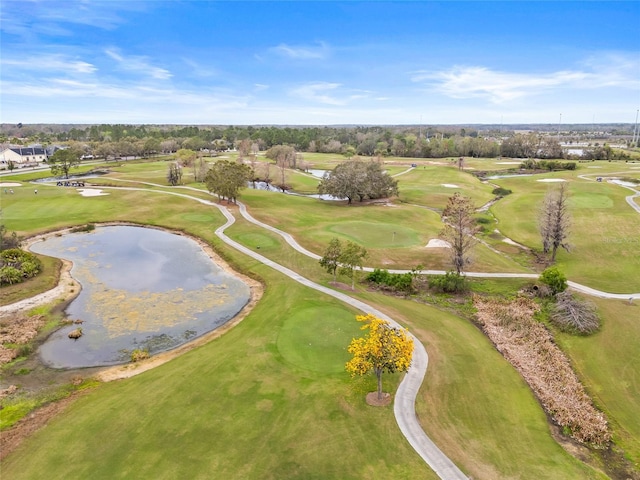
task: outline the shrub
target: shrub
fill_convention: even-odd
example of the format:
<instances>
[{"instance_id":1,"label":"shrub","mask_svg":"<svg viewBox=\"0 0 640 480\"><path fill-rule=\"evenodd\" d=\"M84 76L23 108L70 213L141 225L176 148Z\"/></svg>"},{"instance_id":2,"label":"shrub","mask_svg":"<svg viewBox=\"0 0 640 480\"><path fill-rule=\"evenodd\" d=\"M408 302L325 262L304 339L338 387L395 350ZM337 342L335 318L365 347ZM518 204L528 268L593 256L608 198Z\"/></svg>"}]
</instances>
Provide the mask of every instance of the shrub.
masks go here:
<instances>
[{"instance_id":1,"label":"shrub","mask_svg":"<svg viewBox=\"0 0 640 480\"><path fill-rule=\"evenodd\" d=\"M19 283L25 279L33 277L39 273L41 269L41 262L35 255L16 248L2 251L0 254L0 284L5 285L9 285Z\"/></svg>"},{"instance_id":2,"label":"shrub","mask_svg":"<svg viewBox=\"0 0 640 480\"><path fill-rule=\"evenodd\" d=\"M553 323L561 330L570 333L576 333L582 335L589 335L600 329L600 320L595 305L589 302L573 296L570 292L565 291L556 296L556 303L552 306L550 318Z\"/></svg>"},{"instance_id":3,"label":"shrub","mask_svg":"<svg viewBox=\"0 0 640 480\"><path fill-rule=\"evenodd\" d=\"M497 187L499 188L495 188L492 192L494 195L502 197L508 195L512 193L512 190L501 187Z\"/></svg>"},{"instance_id":4,"label":"shrub","mask_svg":"<svg viewBox=\"0 0 640 480\"><path fill-rule=\"evenodd\" d=\"M547 268L543 271L540 277L540 281L549 287L554 295L564 291L568 286L566 277L556 266Z\"/></svg>"},{"instance_id":5,"label":"shrub","mask_svg":"<svg viewBox=\"0 0 640 480\"><path fill-rule=\"evenodd\" d=\"M413 292L413 281L414 273L394 274L391 273L387 270L375 269L366 277L367 281L374 283L378 285L383 285L393 290L408 293Z\"/></svg>"},{"instance_id":6,"label":"shrub","mask_svg":"<svg viewBox=\"0 0 640 480\"><path fill-rule=\"evenodd\" d=\"M444 275L438 275L434 276L429 279L429 288L444 293L461 293L467 291L468 285L466 277L453 271L449 271Z\"/></svg>"},{"instance_id":7,"label":"shrub","mask_svg":"<svg viewBox=\"0 0 640 480\"><path fill-rule=\"evenodd\" d=\"M0 268L0 285L12 285L18 283L20 283L23 279L22 275L20 271L14 267L10 266L4 266Z\"/></svg>"},{"instance_id":8,"label":"shrub","mask_svg":"<svg viewBox=\"0 0 640 480\"><path fill-rule=\"evenodd\" d=\"M132 362L136 362L149 358L149 352L146 350L136 349L131 352L131 360Z\"/></svg>"}]
</instances>

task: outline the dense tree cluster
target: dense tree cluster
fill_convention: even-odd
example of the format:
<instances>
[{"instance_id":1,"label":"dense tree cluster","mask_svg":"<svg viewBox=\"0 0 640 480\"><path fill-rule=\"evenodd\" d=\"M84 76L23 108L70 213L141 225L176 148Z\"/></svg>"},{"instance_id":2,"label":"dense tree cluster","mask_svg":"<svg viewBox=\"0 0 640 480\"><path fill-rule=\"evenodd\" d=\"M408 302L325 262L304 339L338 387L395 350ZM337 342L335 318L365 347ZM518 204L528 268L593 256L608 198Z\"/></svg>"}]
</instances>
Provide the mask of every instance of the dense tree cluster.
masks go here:
<instances>
[{"instance_id":1,"label":"dense tree cluster","mask_svg":"<svg viewBox=\"0 0 640 480\"><path fill-rule=\"evenodd\" d=\"M247 165L229 161L230 160L221 160L214 163L205 176L205 182L209 191L217 195L222 200L227 200L235 203L240 189L245 188L254 175L251 168Z\"/></svg>"},{"instance_id":2,"label":"dense tree cluster","mask_svg":"<svg viewBox=\"0 0 640 480\"><path fill-rule=\"evenodd\" d=\"M318 192L340 198L347 198L350 205L355 198L361 202L366 199L374 199L387 198L398 194L398 182L386 173L378 162L370 161L353 160L341 163L332 171L326 173L318 186Z\"/></svg>"}]
</instances>

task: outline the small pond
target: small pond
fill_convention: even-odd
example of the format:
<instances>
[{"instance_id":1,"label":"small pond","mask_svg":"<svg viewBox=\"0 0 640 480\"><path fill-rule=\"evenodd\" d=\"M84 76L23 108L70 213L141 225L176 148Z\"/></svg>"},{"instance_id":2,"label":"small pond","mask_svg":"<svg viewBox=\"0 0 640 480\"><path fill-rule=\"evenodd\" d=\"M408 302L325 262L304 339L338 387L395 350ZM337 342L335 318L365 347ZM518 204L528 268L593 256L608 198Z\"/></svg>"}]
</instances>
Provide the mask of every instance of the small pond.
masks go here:
<instances>
[{"instance_id":1,"label":"small pond","mask_svg":"<svg viewBox=\"0 0 640 480\"><path fill-rule=\"evenodd\" d=\"M152 354L172 349L212 330L232 319L246 304L251 296L249 286L214 263L197 242L186 237L155 229L129 226L98 227L92 233L76 233L50 238L32 245L31 250L38 253L73 261L72 276L83 286L79 296L70 303L65 312L70 320L82 320L83 324L75 324L58 330L40 347L39 354L45 363L55 368L72 368L110 365L129 362L132 350L137 349L147 350ZM69 331L82 327L82 337L76 340L68 338Z\"/></svg>"}]
</instances>

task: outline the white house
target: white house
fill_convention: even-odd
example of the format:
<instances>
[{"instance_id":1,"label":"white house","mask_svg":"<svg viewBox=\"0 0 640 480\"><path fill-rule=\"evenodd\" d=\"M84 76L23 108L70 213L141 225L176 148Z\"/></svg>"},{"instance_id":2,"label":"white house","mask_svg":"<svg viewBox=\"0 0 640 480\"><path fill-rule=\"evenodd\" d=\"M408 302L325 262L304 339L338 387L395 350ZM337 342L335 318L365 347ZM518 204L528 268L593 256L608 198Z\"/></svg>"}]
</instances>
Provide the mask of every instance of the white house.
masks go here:
<instances>
[{"instance_id":1,"label":"white house","mask_svg":"<svg viewBox=\"0 0 640 480\"><path fill-rule=\"evenodd\" d=\"M35 165L47 161L47 154L44 148L37 147L10 147L12 148L7 148L0 152L0 164L4 169L12 161L16 167L31 165Z\"/></svg>"}]
</instances>

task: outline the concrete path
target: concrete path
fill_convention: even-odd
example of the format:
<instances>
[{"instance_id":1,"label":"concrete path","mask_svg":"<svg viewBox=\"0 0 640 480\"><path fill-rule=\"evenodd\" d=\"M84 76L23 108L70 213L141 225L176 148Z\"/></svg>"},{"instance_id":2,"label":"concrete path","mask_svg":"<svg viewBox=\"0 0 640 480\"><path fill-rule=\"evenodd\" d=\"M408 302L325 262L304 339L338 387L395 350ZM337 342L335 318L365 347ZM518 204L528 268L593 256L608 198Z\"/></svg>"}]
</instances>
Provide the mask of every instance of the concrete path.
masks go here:
<instances>
[{"instance_id":1,"label":"concrete path","mask_svg":"<svg viewBox=\"0 0 640 480\"><path fill-rule=\"evenodd\" d=\"M409 332L414 341L413 361L409 370L399 385L394 402L394 414L400 430L415 450L440 478L447 480L462 480L468 478L429 438L423 430L415 413L415 403L419 389L424 379L428 364L428 355L423 344ZM227 208L213 201L199 198L191 195L165 190L154 190L132 187L111 187L101 186L95 188L106 189L137 190L153 193L175 195L218 208L227 220L225 224L216 229L215 233L226 244L308 287L333 297L367 314L369 313L387 321L396 328L403 328L397 322L382 312L359 300L353 298L343 293L318 284L238 243L226 236L225 230L235 222L235 218ZM320 259L320 256L305 249L289 234L257 220L250 215L245 205L239 202L239 211L246 220L279 235L295 250L314 259ZM604 292L570 281L569 285L574 289L586 294L604 298L623 299L640 299L640 293L632 294L615 294ZM500 278L527 278L536 279L540 275L523 273L498 273L466 272L469 277ZM447 272L438 270L421 270L420 274L443 274ZM193 187L180 187L203 193L210 193ZM391 273L405 273L410 270L390 270ZM365 267L363 271L373 271L373 268ZM165 186L154 184L147 184L159 187ZM13 307L5 306L0 309Z\"/></svg>"}]
</instances>

